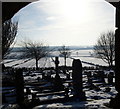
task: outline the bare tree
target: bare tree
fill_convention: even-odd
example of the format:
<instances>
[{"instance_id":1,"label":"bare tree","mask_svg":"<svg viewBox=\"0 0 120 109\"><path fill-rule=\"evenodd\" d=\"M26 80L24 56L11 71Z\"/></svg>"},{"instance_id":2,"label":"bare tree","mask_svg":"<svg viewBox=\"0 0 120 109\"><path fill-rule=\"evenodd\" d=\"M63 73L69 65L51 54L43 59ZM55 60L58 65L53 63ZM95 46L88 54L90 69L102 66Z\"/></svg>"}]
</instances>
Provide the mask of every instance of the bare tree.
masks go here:
<instances>
[{"instance_id":1,"label":"bare tree","mask_svg":"<svg viewBox=\"0 0 120 109\"><path fill-rule=\"evenodd\" d=\"M17 34L18 26L18 22L14 22L14 24L11 20L11 19L7 21L5 21L2 25L2 57L3 59L9 54L11 50L10 46L12 45Z\"/></svg>"},{"instance_id":2,"label":"bare tree","mask_svg":"<svg viewBox=\"0 0 120 109\"><path fill-rule=\"evenodd\" d=\"M39 43L30 41L28 42L22 42L24 50L23 56L26 58L29 58L37 60L36 61L36 69L38 69L38 62L41 58L46 57L49 53L49 47L48 46L44 46L44 44L43 43Z\"/></svg>"},{"instance_id":3,"label":"bare tree","mask_svg":"<svg viewBox=\"0 0 120 109\"><path fill-rule=\"evenodd\" d=\"M64 64L66 68L66 60L71 54L70 49L64 45L59 49L60 55L60 56L64 57Z\"/></svg>"},{"instance_id":4,"label":"bare tree","mask_svg":"<svg viewBox=\"0 0 120 109\"><path fill-rule=\"evenodd\" d=\"M102 59L104 62L108 63L111 68L113 65L114 60L115 62L115 35L113 31L109 31L106 33L101 34L98 40L96 45L94 47L94 52L97 57Z\"/></svg>"}]
</instances>

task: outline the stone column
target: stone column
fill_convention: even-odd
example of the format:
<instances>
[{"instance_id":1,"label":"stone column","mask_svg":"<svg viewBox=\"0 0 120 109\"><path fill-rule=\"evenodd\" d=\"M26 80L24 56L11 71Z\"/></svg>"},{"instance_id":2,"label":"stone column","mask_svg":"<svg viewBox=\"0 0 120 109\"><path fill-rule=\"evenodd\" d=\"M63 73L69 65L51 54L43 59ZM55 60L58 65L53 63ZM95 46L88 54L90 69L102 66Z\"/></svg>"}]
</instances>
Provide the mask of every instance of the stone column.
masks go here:
<instances>
[{"instance_id":1,"label":"stone column","mask_svg":"<svg viewBox=\"0 0 120 109\"><path fill-rule=\"evenodd\" d=\"M119 9L117 7L116 10L116 26L117 28L115 32L115 64L116 68L115 73L115 85L116 89L118 92L119 94L120 90L120 6ZM120 5L120 1L119 4Z\"/></svg>"},{"instance_id":2,"label":"stone column","mask_svg":"<svg viewBox=\"0 0 120 109\"><path fill-rule=\"evenodd\" d=\"M118 109L117 108L119 107L120 103L120 3L119 1L116 5L116 28L117 28L115 32L115 87L118 93L117 93L116 97L111 99L110 103L110 107Z\"/></svg>"},{"instance_id":3,"label":"stone column","mask_svg":"<svg viewBox=\"0 0 120 109\"><path fill-rule=\"evenodd\" d=\"M80 60L78 59L74 59L73 62L72 66L73 68L72 77L73 81L74 95L75 100L77 100L81 101L85 100L85 93L83 92L83 88L82 75L82 65Z\"/></svg>"}]
</instances>

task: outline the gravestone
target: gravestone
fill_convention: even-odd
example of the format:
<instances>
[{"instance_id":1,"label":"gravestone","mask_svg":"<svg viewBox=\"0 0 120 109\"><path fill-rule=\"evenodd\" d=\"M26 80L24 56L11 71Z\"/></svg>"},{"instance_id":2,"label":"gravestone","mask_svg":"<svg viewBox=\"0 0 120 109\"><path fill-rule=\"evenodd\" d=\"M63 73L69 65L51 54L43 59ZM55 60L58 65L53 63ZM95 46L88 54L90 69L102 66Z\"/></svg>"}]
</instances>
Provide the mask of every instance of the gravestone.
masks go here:
<instances>
[{"instance_id":1,"label":"gravestone","mask_svg":"<svg viewBox=\"0 0 120 109\"><path fill-rule=\"evenodd\" d=\"M92 78L91 71L89 71L87 72L88 84L91 85L92 85Z\"/></svg>"},{"instance_id":2,"label":"gravestone","mask_svg":"<svg viewBox=\"0 0 120 109\"><path fill-rule=\"evenodd\" d=\"M26 87L26 93L27 95L32 93L31 92L31 91L29 87Z\"/></svg>"},{"instance_id":3,"label":"gravestone","mask_svg":"<svg viewBox=\"0 0 120 109\"><path fill-rule=\"evenodd\" d=\"M104 71L99 71L99 76L102 83L105 83L105 76Z\"/></svg>"},{"instance_id":4,"label":"gravestone","mask_svg":"<svg viewBox=\"0 0 120 109\"><path fill-rule=\"evenodd\" d=\"M114 74L113 72L109 72L108 77L108 84L111 85L113 84L113 80Z\"/></svg>"},{"instance_id":5,"label":"gravestone","mask_svg":"<svg viewBox=\"0 0 120 109\"><path fill-rule=\"evenodd\" d=\"M6 103L6 99L5 94L2 93L2 104L5 103Z\"/></svg>"},{"instance_id":6,"label":"gravestone","mask_svg":"<svg viewBox=\"0 0 120 109\"><path fill-rule=\"evenodd\" d=\"M30 106L29 109L34 109L32 108L40 104L40 99L36 97L36 93L32 93L32 99L29 106Z\"/></svg>"},{"instance_id":7,"label":"gravestone","mask_svg":"<svg viewBox=\"0 0 120 109\"><path fill-rule=\"evenodd\" d=\"M77 100L82 101L86 99L85 94L83 91L83 87L82 76L82 65L80 60L78 59L74 59L73 62L72 66L73 68L72 76L73 82L74 94L74 98Z\"/></svg>"},{"instance_id":8,"label":"gravestone","mask_svg":"<svg viewBox=\"0 0 120 109\"><path fill-rule=\"evenodd\" d=\"M19 105L21 105L24 100L24 84L23 73L22 69L18 69L17 71L16 69L15 77L16 91L16 100Z\"/></svg>"}]
</instances>

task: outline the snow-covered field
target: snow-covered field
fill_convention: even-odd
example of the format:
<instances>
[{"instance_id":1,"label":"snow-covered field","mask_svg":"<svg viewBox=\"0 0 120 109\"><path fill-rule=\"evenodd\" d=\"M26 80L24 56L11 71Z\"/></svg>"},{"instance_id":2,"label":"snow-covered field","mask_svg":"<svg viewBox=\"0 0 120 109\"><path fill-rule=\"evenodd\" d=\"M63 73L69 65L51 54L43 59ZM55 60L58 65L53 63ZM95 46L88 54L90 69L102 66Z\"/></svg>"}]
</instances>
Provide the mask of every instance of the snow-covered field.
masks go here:
<instances>
[{"instance_id":1,"label":"snow-covered field","mask_svg":"<svg viewBox=\"0 0 120 109\"><path fill-rule=\"evenodd\" d=\"M106 64L103 60L96 58L92 57L91 54L93 51L91 50L71 50L71 56L69 56L75 59L80 59L82 61L88 62L96 64L105 66L109 64ZM28 61L25 61L25 59L8 59L4 60L5 65L9 67L11 66L16 67L35 67L35 59L32 59ZM55 59L54 57L57 56L59 56L59 52L58 51L54 51L50 53L51 57L49 57L43 58L39 60L39 65L40 69L42 66L43 68L46 67L53 67L55 66L53 61L52 58ZM73 59L69 58L67 58L67 66L72 66ZM64 58L62 57L59 58L60 64L59 62L60 67L62 65L64 65ZM90 66L90 65L83 63L81 64L84 66Z\"/></svg>"}]
</instances>

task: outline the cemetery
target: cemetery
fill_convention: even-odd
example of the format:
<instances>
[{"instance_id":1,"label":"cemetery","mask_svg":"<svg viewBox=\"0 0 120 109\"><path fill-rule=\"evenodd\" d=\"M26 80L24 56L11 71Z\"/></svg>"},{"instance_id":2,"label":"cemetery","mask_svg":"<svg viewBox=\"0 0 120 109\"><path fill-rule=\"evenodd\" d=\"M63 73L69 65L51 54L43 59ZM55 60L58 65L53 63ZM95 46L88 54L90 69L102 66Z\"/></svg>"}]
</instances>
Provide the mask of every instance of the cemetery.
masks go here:
<instances>
[{"instance_id":1,"label":"cemetery","mask_svg":"<svg viewBox=\"0 0 120 109\"><path fill-rule=\"evenodd\" d=\"M3 75L3 86L2 91L3 107L1 108L5 109L11 106L11 109L15 106L15 107L22 108L22 109L27 108L31 109L33 108L38 109L43 107L46 105L51 105L47 107L50 109L53 103L53 109L57 102L59 104L58 108L66 106L67 107L72 108L70 107L75 105L74 104L78 103L83 103L81 104L77 104L80 109L80 107L84 108L88 107L89 108L100 108L98 107L107 108L105 107L110 108L109 102L111 98L115 97L117 93L115 89L115 77L114 70L109 71L106 70L102 70L97 67L90 67L86 68L82 67L81 61L78 59L74 59L71 68L67 69L65 74L64 71L66 69L62 69L59 65L59 59L57 56L55 59L55 68L47 68L43 70L44 69L38 68L40 69L35 70L35 68L8 68L3 70L6 72L10 72L8 73ZM12 104L7 107L5 107L6 105L5 104ZM101 101L102 99L102 103L100 103ZM71 103L75 103L73 104L69 104Z\"/></svg>"}]
</instances>

